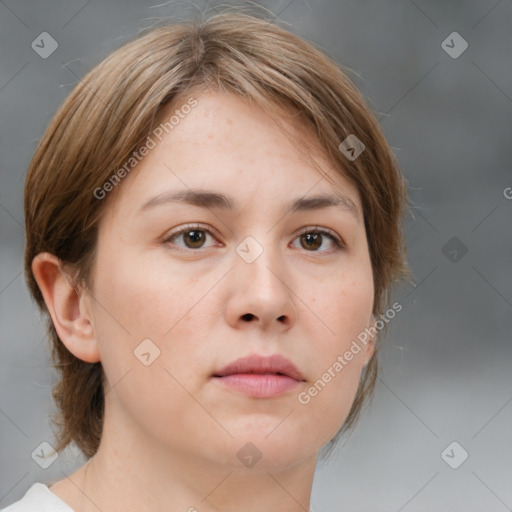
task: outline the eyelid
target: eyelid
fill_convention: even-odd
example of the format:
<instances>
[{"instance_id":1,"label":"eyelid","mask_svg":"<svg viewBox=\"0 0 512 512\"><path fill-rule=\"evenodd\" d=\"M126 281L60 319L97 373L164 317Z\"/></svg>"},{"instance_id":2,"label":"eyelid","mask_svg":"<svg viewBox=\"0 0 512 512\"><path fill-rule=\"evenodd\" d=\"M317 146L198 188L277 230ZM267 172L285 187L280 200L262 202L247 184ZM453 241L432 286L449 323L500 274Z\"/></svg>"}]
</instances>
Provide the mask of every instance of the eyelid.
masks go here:
<instances>
[{"instance_id":1,"label":"eyelid","mask_svg":"<svg viewBox=\"0 0 512 512\"><path fill-rule=\"evenodd\" d=\"M216 238L218 238L211 228L205 225L198 223L189 223L184 225L183 225L178 228L169 232L164 235L163 242L169 242L173 238L178 236L188 231L197 230L205 231Z\"/></svg>"}]
</instances>

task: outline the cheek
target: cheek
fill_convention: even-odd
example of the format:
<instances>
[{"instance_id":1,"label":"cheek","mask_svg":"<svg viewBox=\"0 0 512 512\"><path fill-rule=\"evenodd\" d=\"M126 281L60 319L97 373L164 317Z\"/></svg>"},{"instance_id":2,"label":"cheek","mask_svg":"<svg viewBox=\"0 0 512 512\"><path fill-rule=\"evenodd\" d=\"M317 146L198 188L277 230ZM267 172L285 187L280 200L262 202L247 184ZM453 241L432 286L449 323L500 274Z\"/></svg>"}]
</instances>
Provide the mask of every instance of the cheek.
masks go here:
<instances>
[{"instance_id":1,"label":"cheek","mask_svg":"<svg viewBox=\"0 0 512 512\"><path fill-rule=\"evenodd\" d=\"M197 414L193 401L185 389L191 387L189 376L194 374L194 366L190 364L196 357L209 324L207 319L216 317L209 315L208 300L198 302L212 286L210 279L204 280L175 272L162 272L163 265L152 264L112 258L111 262L103 267L104 271L98 273L94 311L95 329L100 346L101 359L108 382L107 389L114 388L110 399L118 403L110 408L117 414L126 414L125 420L130 417L163 439L178 435L179 423L175 419L176 411L180 411L184 422L189 415Z\"/></svg>"},{"instance_id":2,"label":"cheek","mask_svg":"<svg viewBox=\"0 0 512 512\"><path fill-rule=\"evenodd\" d=\"M328 334L321 337L319 341L322 350L322 357L324 364L330 359L331 364L337 356L349 348L352 342L368 325L372 313L374 296L373 280L370 268L366 272L366 267L362 267L359 271L355 270L341 276L337 279L333 278L322 287L317 287L317 292L311 299L312 309L323 323L325 328L321 330Z\"/></svg>"},{"instance_id":3,"label":"cheek","mask_svg":"<svg viewBox=\"0 0 512 512\"><path fill-rule=\"evenodd\" d=\"M128 331L131 338L135 339L153 336L159 340L171 332L204 295L207 283L197 277L167 266L161 260L134 256L129 258L127 249L123 255L118 250L118 258L112 257L104 263L103 270L98 272L97 296L101 300L104 311L99 311L100 317L126 335Z\"/></svg>"},{"instance_id":4,"label":"cheek","mask_svg":"<svg viewBox=\"0 0 512 512\"><path fill-rule=\"evenodd\" d=\"M100 345L100 352L106 373L114 379L119 378L130 369L137 369L141 364L137 356L141 342L148 339L155 345L146 342L148 350L160 356L154 361L172 370L190 361L204 338L212 327L211 322L219 317L212 310L213 306L208 297L208 292L220 277L212 275L206 278L191 273L184 273L168 267L164 262L149 258L129 258L118 251L117 257L112 254L108 261L104 259L98 277L95 293L95 329Z\"/></svg>"},{"instance_id":5,"label":"cheek","mask_svg":"<svg viewBox=\"0 0 512 512\"><path fill-rule=\"evenodd\" d=\"M310 418L321 418L319 425L326 440L330 439L340 428L350 411L359 384L365 350L365 345L356 338L365 330L372 312L374 291L371 273L362 270L358 273L352 271L350 279L331 280L328 285L321 288L322 291L311 297L309 303L322 322L313 317L309 325L310 339L314 340L314 350L311 354L311 377L309 385L297 398L300 407L307 408ZM313 329L313 322L317 329Z\"/></svg>"},{"instance_id":6,"label":"cheek","mask_svg":"<svg viewBox=\"0 0 512 512\"><path fill-rule=\"evenodd\" d=\"M311 430L311 435L322 440L323 445L335 436L345 421L351 409L360 380L360 365L348 363L341 371L336 371L332 365L319 374L317 379L297 395L297 407L304 417L308 426Z\"/></svg>"}]
</instances>

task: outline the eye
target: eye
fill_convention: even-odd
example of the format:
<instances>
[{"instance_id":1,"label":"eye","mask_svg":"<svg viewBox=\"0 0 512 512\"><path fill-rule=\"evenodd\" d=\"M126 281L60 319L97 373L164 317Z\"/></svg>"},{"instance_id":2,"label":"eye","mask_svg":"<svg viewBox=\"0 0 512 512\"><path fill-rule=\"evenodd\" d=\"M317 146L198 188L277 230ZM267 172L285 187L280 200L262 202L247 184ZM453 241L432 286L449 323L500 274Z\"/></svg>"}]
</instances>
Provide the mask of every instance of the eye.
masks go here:
<instances>
[{"instance_id":1,"label":"eye","mask_svg":"<svg viewBox=\"0 0 512 512\"><path fill-rule=\"evenodd\" d=\"M335 234L325 229L316 226L304 228L295 240L299 239L302 248L310 252L332 252L343 249L345 246L342 240ZM202 249L212 246L205 246L205 242L208 236L214 238L212 234L209 230L198 224L189 224L172 233L163 240L164 243L169 243L183 249ZM331 249L318 250L328 241L331 245ZM175 241L181 239L184 244L176 244Z\"/></svg>"},{"instance_id":2,"label":"eye","mask_svg":"<svg viewBox=\"0 0 512 512\"><path fill-rule=\"evenodd\" d=\"M169 243L185 249L202 249L206 240L208 235L214 238L210 231L197 224L190 224L172 233L164 239L164 243ZM178 239L183 236L184 245L176 244L175 245L174 240Z\"/></svg>"},{"instance_id":3,"label":"eye","mask_svg":"<svg viewBox=\"0 0 512 512\"><path fill-rule=\"evenodd\" d=\"M331 252L341 250L345 247L341 239L333 233L327 230L315 226L306 228L300 232L298 238L303 248L310 252ZM318 251L317 249L321 247L327 239L334 247L333 251L328 249Z\"/></svg>"}]
</instances>

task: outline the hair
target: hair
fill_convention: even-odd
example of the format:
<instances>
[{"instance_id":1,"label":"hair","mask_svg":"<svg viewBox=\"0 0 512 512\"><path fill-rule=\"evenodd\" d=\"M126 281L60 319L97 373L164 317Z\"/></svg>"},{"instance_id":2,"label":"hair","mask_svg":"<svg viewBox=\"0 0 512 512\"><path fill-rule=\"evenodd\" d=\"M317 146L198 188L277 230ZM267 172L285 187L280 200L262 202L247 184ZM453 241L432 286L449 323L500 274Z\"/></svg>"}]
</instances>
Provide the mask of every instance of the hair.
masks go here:
<instances>
[{"instance_id":1,"label":"hair","mask_svg":"<svg viewBox=\"0 0 512 512\"><path fill-rule=\"evenodd\" d=\"M59 453L73 441L85 456L92 457L100 445L104 413L104 374L101 362L89 363L75 357L59 339L43 297L31 269L33 258L42 251L54 254L69 274L76 291L91 290L99 221L122 183L101 201L95 194L147 139L164 108L195 90L232 93L265 109L270 114L284 110L296 113L298 126L309 130L332 164L334 170L356 185L361 197L374 284L373 314L377 317L389 303L392 284L410 274L406 261L402 222L407 203L406 181L369 105L339 64L312 44L269 21L250 14L227 12L211 17L153 27L112 53L82 78L56 113L39 142L26 176L24 202L26 237L24 269L29 290L45 319L52 360L60 378L51 392L59 411L52 416L52 423L58 427L55 450ZM357 421L362 406L373 394L378 369L377 349L364 370L351 409L342 427L330 442L330 446ZM349 160L339 149L340 143L352 133L365 144L365 149L356 160Z\"/></svg>"}]
</instances>

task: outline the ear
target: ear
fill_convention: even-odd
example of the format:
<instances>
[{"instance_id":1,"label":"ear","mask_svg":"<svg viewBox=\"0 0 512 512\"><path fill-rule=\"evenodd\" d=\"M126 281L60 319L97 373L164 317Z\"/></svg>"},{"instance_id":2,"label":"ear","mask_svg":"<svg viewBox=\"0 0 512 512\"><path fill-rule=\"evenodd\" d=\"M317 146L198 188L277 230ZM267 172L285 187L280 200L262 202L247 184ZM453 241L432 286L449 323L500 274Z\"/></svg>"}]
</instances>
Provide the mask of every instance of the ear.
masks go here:
<instances>
[{"instance_id":1,"label":"ear","mask_svg":"<svg viewBox=\"0 0 512 512\"><path fill-rule=\"evenodd\" d=\"M75 289L71 283L71 278L62 267L58 258L52 254L43 252L35 256L31 265L32 271L43 296L57 334L69 351L78 358L86 362L93 363L101 360L94 331L91 303L89 295Z\"/></svg>"},{"instance_id":2,"label":"ear","mask_svg":"<svg viewBox=\"0 0 512 512\"><path fill-rule=\"evenodd\" d=\"M363 367L366 367L373 356L376 350L377 335L376 326L376 322L375 318L372 314L368 326L368 331L371 333L367 342L365 346L363 357Z\"/></svg>"}]
</instances>

